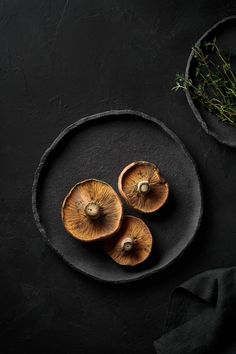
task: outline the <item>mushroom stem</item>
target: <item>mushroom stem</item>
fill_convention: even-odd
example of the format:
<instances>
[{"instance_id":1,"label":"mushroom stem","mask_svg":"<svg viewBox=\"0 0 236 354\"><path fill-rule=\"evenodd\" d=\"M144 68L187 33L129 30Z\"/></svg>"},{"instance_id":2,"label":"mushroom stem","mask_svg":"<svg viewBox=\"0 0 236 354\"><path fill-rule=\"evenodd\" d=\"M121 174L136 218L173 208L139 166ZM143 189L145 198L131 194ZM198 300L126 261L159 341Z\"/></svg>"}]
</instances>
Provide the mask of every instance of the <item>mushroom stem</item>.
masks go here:
<instances>
[{"instance_id":1,"label":"mushroom stem","mask_svg":"<svg viewBox=\"0 0 236 354\"><path fill-rule=\"evenodd\" d=\"M128 252L132 250L133 246L133 239L130 237L126 237L126 238L122 240L121 245L121 249L126 252Z\"/></svg>"},{"instance_id":2,"label":"mushroom stem","mask_svg":"<svg viewBox=\"0 0 236 354\"><path fill-rule=\"evenodd\" d=\"M137 189L139 193L143 194L147 194L150 190L150 186L148 181L140 181L137 186Z\"/></svg>"},{"instance_id":3,"label":"mushroom stem","mask_svg":"<svg viewBox=\"0 0 236 354\"><path fill-rule=\"evenodd\" d=\"M97 219L100 215L100 207L97 203L93 202L89 202L85 208L85 212L87 216L93 219Z\"/></svg>"}]
</instances>

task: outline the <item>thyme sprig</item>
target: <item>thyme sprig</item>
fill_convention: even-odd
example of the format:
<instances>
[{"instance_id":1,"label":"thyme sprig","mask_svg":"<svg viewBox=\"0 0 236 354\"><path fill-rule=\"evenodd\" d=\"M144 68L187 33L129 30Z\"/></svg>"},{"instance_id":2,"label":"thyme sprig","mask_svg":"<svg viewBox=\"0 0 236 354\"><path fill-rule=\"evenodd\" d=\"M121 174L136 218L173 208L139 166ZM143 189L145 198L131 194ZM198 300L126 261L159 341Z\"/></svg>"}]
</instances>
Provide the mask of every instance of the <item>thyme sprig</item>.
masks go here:
<instances>
[{"instance_id":1,"label":"thyme sprig","mask_svg":"<svg viewBox=\"0 0 236 354\"><path fill-rule=\"evenodd\" d=\"M223 122L231 125L236 126L236 75L232 69L230 57L221 51L218 46L215 39L211 42L205 42L201 47L197 46L193 47L194 58L196 62L196 67L193 80L191 78L187 78L181 74L176 74L176 85L172 89L176 91L182 90L184 91L188 90L191 94L192 99L214 114Z\"/></svg>"}]
</instances>

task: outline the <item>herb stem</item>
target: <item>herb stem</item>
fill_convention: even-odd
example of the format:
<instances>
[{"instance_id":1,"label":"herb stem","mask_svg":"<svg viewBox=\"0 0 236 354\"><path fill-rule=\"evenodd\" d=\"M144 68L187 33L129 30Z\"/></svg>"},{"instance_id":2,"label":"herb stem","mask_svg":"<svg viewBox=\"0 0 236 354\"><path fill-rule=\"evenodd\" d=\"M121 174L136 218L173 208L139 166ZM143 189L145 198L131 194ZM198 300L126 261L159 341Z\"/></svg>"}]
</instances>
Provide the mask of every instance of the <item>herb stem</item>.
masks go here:
<instances>
[{"instance_id":1,"label":"herb stem","mask_svg":"<svg viewBox=\"0 0 236 354\"><path fill-rule=\"evenodd\" d=\"M233 126L236 126L236 76L232 69L230 59L219 48L216 42L216 38L211 42L205 42L200 45L202 46L195 46L193 49L194 58L196 65L193 79L187 78L180 74L176 74L176 85L172 90L179 91L177 90L189 91L193 99L209 111L217 116L221 122L227 123Z\"/></svg>"}]
</instances>

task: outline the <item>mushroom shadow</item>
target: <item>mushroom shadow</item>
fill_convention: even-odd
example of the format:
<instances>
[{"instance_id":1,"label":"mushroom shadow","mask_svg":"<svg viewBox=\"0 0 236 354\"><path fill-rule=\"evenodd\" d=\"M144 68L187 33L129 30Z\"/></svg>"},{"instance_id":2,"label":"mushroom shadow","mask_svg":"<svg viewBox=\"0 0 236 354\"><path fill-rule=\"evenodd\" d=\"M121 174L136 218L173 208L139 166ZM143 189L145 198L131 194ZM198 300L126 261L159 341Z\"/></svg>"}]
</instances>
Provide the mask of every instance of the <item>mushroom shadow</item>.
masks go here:
<instances>
[{"instance_id":1,"label":"mushroom shadow","mask_svg":"<svg viewBox=\"0 0 236 354\"><path fill-rule=\"evenodd\" d=\"M160 209L153 213L148 214L144 214L142 218L148 223L150 221L154 222L152 221L158 222L162 220L163 222L166 218L170 218L171 213L173 213L176 209L176 199L174 195L174 192L170 189L169 195L167 200L166 202Z\"/></svg>"}]
</instances>

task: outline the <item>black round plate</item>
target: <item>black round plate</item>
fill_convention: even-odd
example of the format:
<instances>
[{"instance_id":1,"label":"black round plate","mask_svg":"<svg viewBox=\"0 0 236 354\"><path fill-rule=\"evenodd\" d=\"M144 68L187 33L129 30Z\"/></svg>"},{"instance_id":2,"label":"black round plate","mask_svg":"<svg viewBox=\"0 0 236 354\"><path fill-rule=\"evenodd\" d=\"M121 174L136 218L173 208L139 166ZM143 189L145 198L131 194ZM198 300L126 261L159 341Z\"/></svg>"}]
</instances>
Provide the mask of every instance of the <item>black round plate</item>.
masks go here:
<instances>
[{"instance_id":1,"label":"black round plate","mask_svg":"<svg viewBox=\"0 0 236 354\"><path fill-rule=\"evenodd\" d=\"M236 147L236 128L227 124L220 122L217 117L199 105L195 104L192 99L190 91L186 91L187 100L195 115L197 119L207 134L211 135L220 142L224 144L232 147ZM223 51L230 52L232 63L233 69L236 70L236 16L231 16L224 19L218 22L206 32L202 35L200 39L196 42L196 45L200 46L202 42L208 41L212 41L216 37L220 47ZM192 49L187 64L185 75L186 78L190 78L194 80L195 62Z\"/></svg>"},{"instance_id":2,"label":"black round plate","mask_svg":"<svg viewBox=\"0 0 236 354\"><path fill-rule=\"evenodd\" d=\"M35 175L33 190L33 212L38 228L55 251L69 264L76 269L96 279L112 282L127 282L139 279L164 269L176 259L192 241L200 221L202 210L202 200L199 179L192 159L179 139L161 122L142 113L127 110L106 112L81 119L64 130L46 151L41 160ZM152 215L144 215L130 209L125 205L125 213L139 216L147 223L151 230L154 238L154 246L151 256L145 264L131 268L122 267L117 264L107 255L103 251L100 243L96 244L85 244L68 235L64 229L61 219L60 210L64 198L72 186L78 182L87 178L94 178L104 180L109 183L117 190L117 181L119 173L129 163L136 160L145 160L155 163L169 182L171 191L168 203L158 212Z\"/></svg>"}]
</instances>

